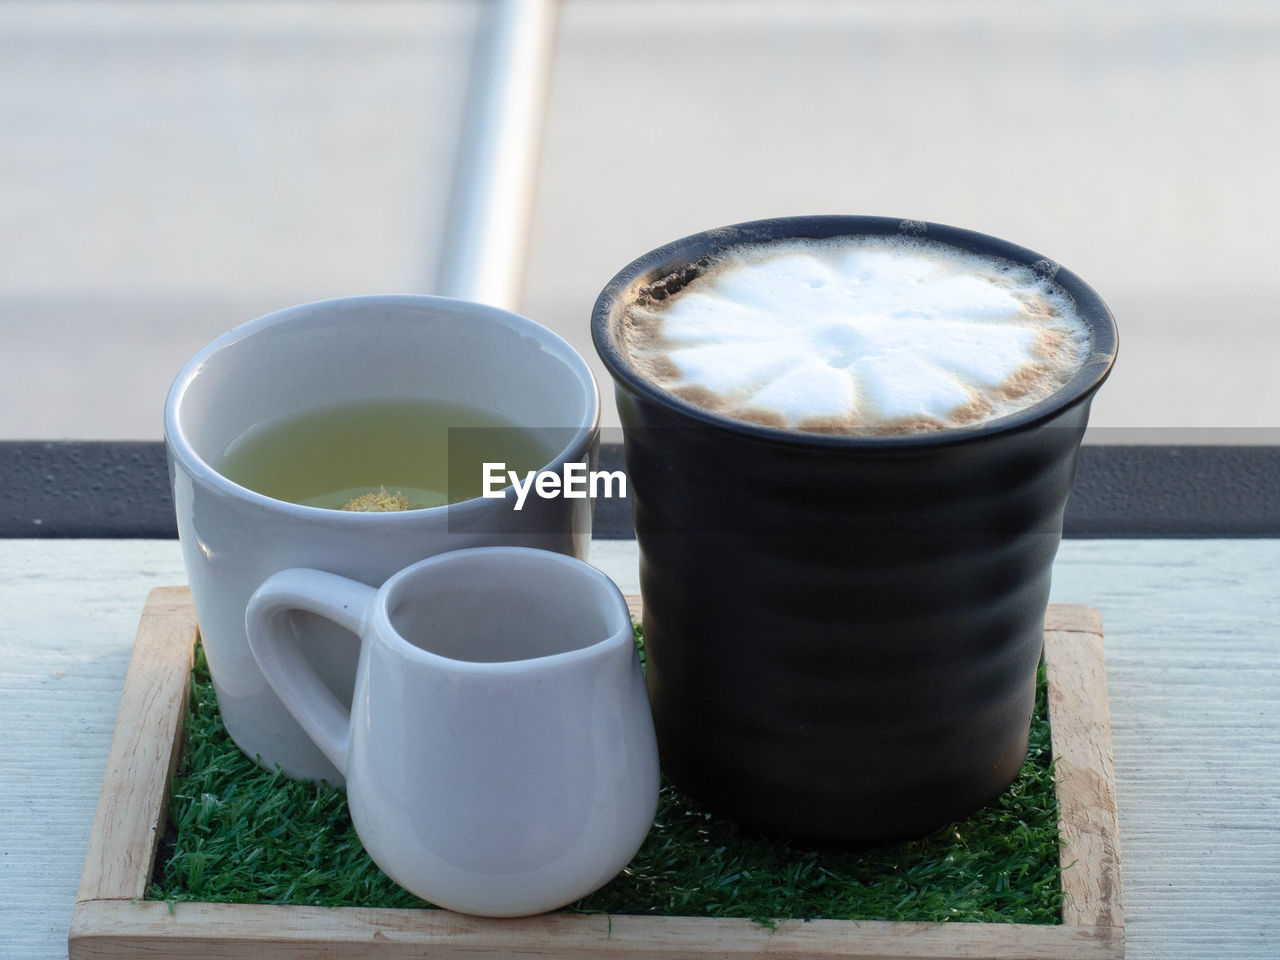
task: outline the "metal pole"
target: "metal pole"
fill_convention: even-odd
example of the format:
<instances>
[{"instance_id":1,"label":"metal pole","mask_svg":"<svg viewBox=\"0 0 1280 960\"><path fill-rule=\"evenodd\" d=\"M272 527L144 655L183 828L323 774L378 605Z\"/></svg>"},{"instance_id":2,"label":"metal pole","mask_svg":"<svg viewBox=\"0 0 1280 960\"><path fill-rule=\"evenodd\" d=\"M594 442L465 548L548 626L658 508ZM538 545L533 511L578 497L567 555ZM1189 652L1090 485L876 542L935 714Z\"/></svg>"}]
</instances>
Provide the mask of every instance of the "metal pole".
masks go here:
<instances>
[{"instance_id":1,"label":"metal pole","mask_svg":"<svg viewBox=\"0 0 1280 960\"><path fill-rule=\"evenodd\" d=\"M517 308L522 281L553 42L556 0L489 0L479 31L442 249L437 274L437 294L488 303L508 309Z\"/></svg>"}]
</instances>

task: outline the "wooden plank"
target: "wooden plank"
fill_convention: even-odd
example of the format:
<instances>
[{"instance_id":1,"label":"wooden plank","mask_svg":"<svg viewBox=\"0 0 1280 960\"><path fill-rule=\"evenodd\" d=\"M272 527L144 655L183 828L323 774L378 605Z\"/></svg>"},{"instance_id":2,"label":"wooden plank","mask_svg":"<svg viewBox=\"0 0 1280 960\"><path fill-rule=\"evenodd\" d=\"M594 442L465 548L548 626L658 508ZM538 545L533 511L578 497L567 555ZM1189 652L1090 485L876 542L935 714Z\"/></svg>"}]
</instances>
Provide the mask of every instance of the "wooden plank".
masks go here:
<instances>
[{"instance_id":1,"label":"wooden plank","mask_svg":"<svg viewBox=\"0 0 1280 960\"><path fill-rule=\"evenodd\" d=\"M1101 637L1102 633L1102 619L1099 611L1090 607L1076 604L1050 604L1046 611L1044 626L1045 631L1062 632L1082 632Z\"/></svg>"},{"instance_id":2,"label":"wooden plank","mask_svg":"<svg viewBox=\"0 0 1280 960\"><path fill-rule=\"evenodd\" d=\"M1051 734L1063 844L1060 857L1064 897L1063 918L1065 924L1113 930L1121 955L1123 946L1123 913L1116 797L1102 635L1088 632L1060 630L1046 632L1045 657L1049 678L1049 703Z\"/></svg>"},{"instance_id":3,"label":"wooden plank","mask_svg":"<svg viewBox=\"0 0 1280 960\"><path fill-rule=\"evenodd\" d=\"M1233 960L1276 960L1280 955L1280 812L1276 768L1280 735L1280 540L1188 541L1065 541L1053 574L1055 598L1088 599L1105 610L1107 674L1122 852L1125 931L1128 955L1148 959L1229 957Z\"/></svg>"},{"instance_id":4,"label":"wooden plank","mask_svg":"<svg viewBox=\"0 0 1280 960\"><path fill-rule=\"evenodd\" d=\"M151 955L209 960L253 956L255 960L293 960L374 955L380 960L479 958L623 958L627 960L664 960L695 956L731 958L806 960L941 960L982 957L991 960L1099 960L1111 956L1110 930L1044 925L961 923L894 923L882 921L787 920L772 929L748 920L701 918L554 914L524 919L497 920L465 916L441 910L401 910L201 904L142 902L85 904L85 925L94 935L73 944L72 960L122 960Z\"/></svg>"},{"instance_id":5,"label":"wooden plank","mask_svg":"<svg viewBox=\"0 0 1280 960\"><path fill-rule=\"evenodd\" d=\"M168 787L177 762L196 628L187 588L159 588L151 594L140 625L68 943L70 960L112 960L157 955L186 958L238 958L250 953L258 960L308 960L357 955L387 960L414 957L618 958L648 960L701 956L811 960L936 960L977 957L999 960L1119 960L1124 949L1105 677L1098 615L1087 607L1051 607L1045 648L1050 671L1050 705L1064 829L1064 884L1069 905L1062 925L861 922L823 919L782 921L773 929L749 921L702 918L555 914L515 920L473 918L442 911L146 902L142 900L163 826ZM627 604L639 615L639 598L630 594Z\"/></svg>"},{"instance_id":6,"label":"wooden plank","mask_svg":"<svg viewBox=\"0 0 1280 960\"><path fill-rule=\"evenodd\" d=\"M169 785L178 759L196 632L196 621L188 587L157 587L150 592L141 617L123 693L77 900L129 900L143 895L153 864L157 843L164 829Z\"/></svg>"}]
</instances>

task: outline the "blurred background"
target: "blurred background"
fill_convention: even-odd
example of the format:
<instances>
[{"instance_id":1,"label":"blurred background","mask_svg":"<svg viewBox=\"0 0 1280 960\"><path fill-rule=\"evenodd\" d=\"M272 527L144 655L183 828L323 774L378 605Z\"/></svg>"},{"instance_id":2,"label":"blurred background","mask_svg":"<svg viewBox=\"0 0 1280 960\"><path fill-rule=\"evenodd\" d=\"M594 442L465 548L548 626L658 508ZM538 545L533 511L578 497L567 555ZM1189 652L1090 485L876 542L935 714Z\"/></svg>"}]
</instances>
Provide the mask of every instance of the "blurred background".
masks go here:
<instances>
[{"instance_id":1,"label":"blurred background","mask_svg":"<svg viewBox=\"0 0 1280 960\"><path fill-rule=\"evenodd\" d=\"M598 290L629 260L671 239L729 222L797 213L871 213L952 223L1010 239L1064 263L1110 303L1121 329L1121 359L1094 406L1092 439L1272 441L1280 424L1280 273L1275 225L1280 205L1280 5L1272 2L856 0L431 0L427 2L0 2L0 439L160 439L163 398L179 367L206 342L247 319L298 302L363 293L440 292L499 302L559 331L592 361L606 399L606 425L616 424L609 382L590 345L587 320Z\"/></svg>"}]
</instances>

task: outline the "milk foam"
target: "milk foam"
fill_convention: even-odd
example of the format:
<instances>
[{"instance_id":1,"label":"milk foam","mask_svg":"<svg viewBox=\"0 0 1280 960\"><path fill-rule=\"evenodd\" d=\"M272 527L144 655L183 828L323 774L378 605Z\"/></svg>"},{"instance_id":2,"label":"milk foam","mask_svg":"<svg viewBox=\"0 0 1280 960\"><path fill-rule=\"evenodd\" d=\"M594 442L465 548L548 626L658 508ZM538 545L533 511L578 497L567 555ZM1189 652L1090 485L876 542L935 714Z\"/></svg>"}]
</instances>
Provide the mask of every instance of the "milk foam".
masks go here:
<instances>
[{"instance_id":1,"label":"milk foam","mask_svg":"<svg viewBox=\"0 0 1280 960\"><path fill-rule=\"evenodd\" d=\"M1061 387L1083 363L1089 350L1089 334L1068 293L1028 268L938 243L903 238L857 237L737 248L664 301L641 294L623 322L622 340L635 366L658 385L701 406L743 420L811 431L907 433L977 425L1033 404Z\"/></svg>"}]
</instances>

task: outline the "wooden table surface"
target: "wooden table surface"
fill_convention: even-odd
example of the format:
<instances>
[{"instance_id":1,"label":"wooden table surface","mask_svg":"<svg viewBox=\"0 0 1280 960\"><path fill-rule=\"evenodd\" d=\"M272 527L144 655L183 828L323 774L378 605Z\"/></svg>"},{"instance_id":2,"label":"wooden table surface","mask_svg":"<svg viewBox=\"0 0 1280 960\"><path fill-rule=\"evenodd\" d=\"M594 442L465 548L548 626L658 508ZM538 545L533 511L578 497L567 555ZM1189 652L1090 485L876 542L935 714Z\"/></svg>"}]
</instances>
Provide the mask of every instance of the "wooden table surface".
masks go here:
<instances>
[{"instance_id":1,"label":"wooden table surface","mask_svg":"<svg viewBox=\"0 0 1280 960\"><path fill-rule=\"evenodd\" d=\"M1053 601L1096 606L1104 617L1124 879L1127 955L1132 958L1274 958L1280 955L1280 779L1272 767L1280 753L1280 540L1070 540L1063 543L1055 572ZM100 540L4 540L0 542L0 817L0 958L65 958L66 937L131 647L145 596L153 586L186 583L176 541ZM638 589L634 541L600 541L593 546L592 560L629 592Z\"/></svg>"}]
</instances>

